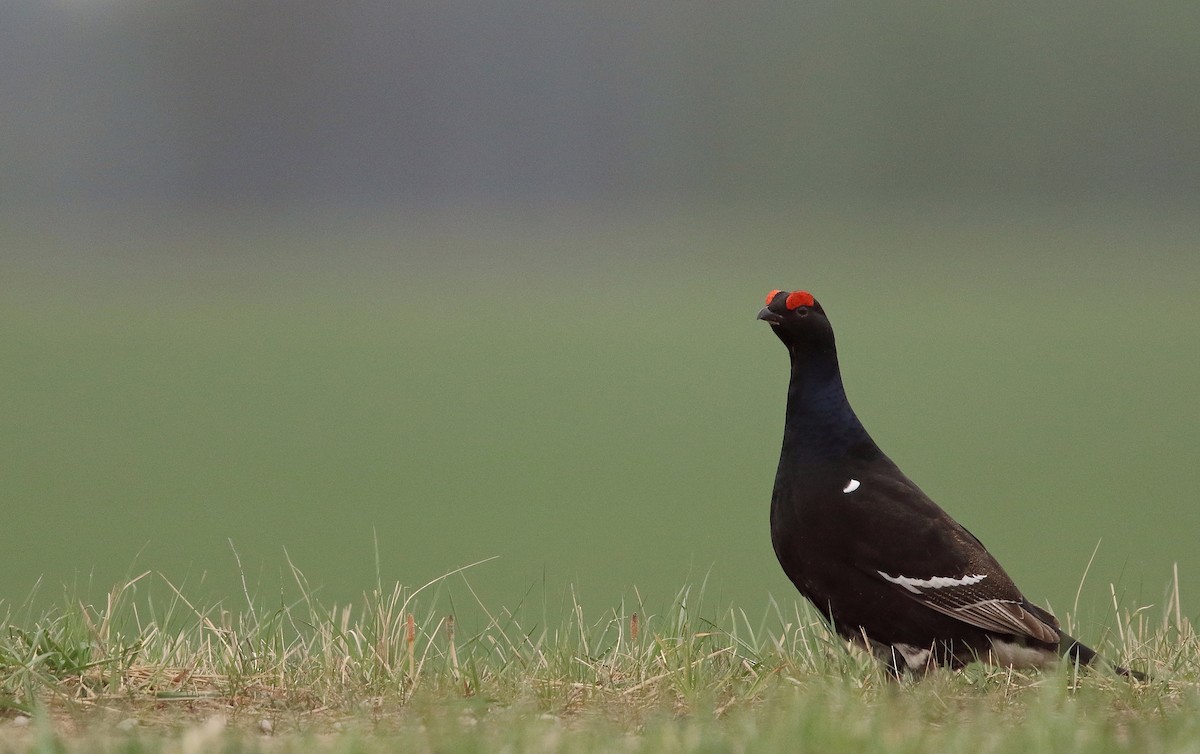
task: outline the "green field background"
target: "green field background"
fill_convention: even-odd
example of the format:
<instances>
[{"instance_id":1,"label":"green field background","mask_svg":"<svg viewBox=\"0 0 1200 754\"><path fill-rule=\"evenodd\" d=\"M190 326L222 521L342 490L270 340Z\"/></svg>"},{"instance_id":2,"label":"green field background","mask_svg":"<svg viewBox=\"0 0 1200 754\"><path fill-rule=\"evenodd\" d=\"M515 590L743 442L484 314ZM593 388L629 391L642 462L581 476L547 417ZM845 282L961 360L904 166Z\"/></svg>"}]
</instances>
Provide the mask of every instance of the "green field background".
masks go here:
<instances>
[{"instance_id":1,"label":"green field background","mask_svg":"<svg viewBox=\"0 0 1200 754\"><path fill-rule=\"evenodd\" d=\"M685 585L704 585L704 603L760 615L773 599L790 605L796 596L773 559L767 531L768 502L780 439L787 365L785 350L754 316L769 288L808 288L820 298L836 327L848 395L877 441L927 492L988 545L1031 599L1070 612L1094 549L1098 548L1078 604L1087 637L1101 634L1111 613L1110 583L1124 608L1159 603L1178 563L1185 608L1194 616L1200 530L1200 222L1193 213L1122 207L993 211L797 207L460 210L203 217L131 223L81 214L70 227L48 227L26 217L4 230L0 314L1 600L9 606L76 593L94 600L129 575L157 571L198 600L241 600L243 574L250 592L267 603L295 598L289 557L325 601L351 601L380 580L416 586L473 561L500 556L469 571L470 585L484 604L553 617L576 596L593 613L624 601L659 610ZM457 576L443 593L468 614L475 597Z\"/></svg>"}]
</instances>

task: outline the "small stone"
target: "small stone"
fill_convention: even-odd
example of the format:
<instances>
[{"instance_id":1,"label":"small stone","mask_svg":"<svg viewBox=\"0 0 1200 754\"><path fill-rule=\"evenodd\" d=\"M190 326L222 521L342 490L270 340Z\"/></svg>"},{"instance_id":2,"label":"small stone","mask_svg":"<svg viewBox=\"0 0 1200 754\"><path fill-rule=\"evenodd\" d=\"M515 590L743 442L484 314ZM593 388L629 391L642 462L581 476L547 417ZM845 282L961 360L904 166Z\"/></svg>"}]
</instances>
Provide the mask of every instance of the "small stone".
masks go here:
<instances>
[{"instance_id":1,"label":"small stone","mask_svg":"<svg viewBox=\"0 0 1200 754\"><path fill-rule=\"evenodd\" d=\"M116 725L116 729L121 732L129 732L135 730L139 725L138 719L128 718L121 721Z\"/></svg>"},{"instance_id":2,"label":"small stone","mask_svg":"<svg viewBox=\"0 0 1200 754\"><path fill-rule=\"evenodd\" d=\"M30 722L30 717L23 715L18 715L12 719L12 725L15 727L24 727L28 726Z\"/></svg>"},{"instance_id":3,"label":"small stone","mask_svg":"<svg viewBox=\"0 0 1200 754\"><path fill-rule=\"evenodd\" d=\"M269 735L273 733L273 723L269 718L264 718L259 721L258 727L263 734Z\"/></svg>"}]
</instances>

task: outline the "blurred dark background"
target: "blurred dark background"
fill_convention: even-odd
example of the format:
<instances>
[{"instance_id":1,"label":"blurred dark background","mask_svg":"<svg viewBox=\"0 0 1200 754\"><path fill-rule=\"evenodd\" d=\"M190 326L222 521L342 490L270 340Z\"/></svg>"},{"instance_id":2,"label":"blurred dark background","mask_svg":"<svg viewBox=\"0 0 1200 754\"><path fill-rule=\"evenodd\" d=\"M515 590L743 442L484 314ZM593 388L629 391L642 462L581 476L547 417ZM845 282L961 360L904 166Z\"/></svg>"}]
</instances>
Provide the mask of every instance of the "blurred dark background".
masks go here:
<instances>
[{"instance_id":1,"label":"blurred dark background","mask_svg":"<svg viewBox=\"0 0 1200 754\"><path fill-rule=\"evenodd\" d=\"M129 0L7 2L0 10L3 199L6 204L135 203L176 206L303 202L636 201L662 198L777 201L786 197L1054 201L1113 199L1191 204L1200 190L1200 43L1200 9L1190 2L953 4L916 2L694 3L419 2L136 2Z\"/></svg>"},{"instance_id":2,"label":"blurred dark background","mask_svg":"<svg viewBox=\"0 0 1200 754\"><path fill-rule=\"evenodd\" d=\"M850 396L878 441L912 477L992 548L1034 600L1083 615L1086 639L1102 633L1114 591L1121 606L1159 604L1177 563L1186 589L1197 572L1200 339L1200 3L951 3L482 2L22 0L0 4L0 489L2 501L0 601L18 605L41 578L43 596L74 588L101 594L127 575L155 569L201 598L240 594L242 568L255 594L294 594L286 553L328 600L349 600L378 581L418 584L485 557L502 557L471 572L479 600L533 611L579 599L593 611L623 599L665 605L684 584L705 582L709 602L754 611L795 597L771 556L765 519L782 423L786 357L754 315L767 289L805 287L816 292L837 325ZM475 599L454 580L456 610Z\"/></svg>"}]
</instances>

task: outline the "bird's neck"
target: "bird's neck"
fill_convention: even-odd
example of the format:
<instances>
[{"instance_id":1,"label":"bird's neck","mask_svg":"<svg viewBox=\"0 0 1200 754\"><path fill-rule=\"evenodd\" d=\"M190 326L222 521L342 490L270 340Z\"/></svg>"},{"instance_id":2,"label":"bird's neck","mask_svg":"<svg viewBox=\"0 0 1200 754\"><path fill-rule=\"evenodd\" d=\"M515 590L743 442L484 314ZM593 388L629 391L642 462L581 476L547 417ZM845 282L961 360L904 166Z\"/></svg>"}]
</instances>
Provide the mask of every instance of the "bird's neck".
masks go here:
<instances>
[{"instance_id":1,"label":"bird's neck","mask_svg":"<svg viewBox=\"0 0 1200 754\"><path fill-rule=\"evenodd\" d=\"M845 393L835 352L831 350L815 353L793 354L784 431L783 452L800 460L821 460L841 458L853 452L877 448L851 407Z\"/></svg>"}]
</instances>

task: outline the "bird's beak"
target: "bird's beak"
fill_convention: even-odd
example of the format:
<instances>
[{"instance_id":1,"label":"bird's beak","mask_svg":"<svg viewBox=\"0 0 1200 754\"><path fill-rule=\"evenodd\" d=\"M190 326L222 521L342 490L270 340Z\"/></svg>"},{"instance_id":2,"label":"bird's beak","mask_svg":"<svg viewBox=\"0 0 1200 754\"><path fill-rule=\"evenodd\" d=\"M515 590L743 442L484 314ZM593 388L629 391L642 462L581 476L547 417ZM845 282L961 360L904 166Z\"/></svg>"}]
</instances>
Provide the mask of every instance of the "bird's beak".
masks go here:
<instances>
[{"instance_id":1,"label":"bird's beak","mask_svg":"<svg viewBox=\"0 0 1200 754\"><path fill-rule=\"evenodd\" d=\"M774 326L781 324L783 320L782 316L772 311L767 307L763 307L757 315L757 319L765 321Z\"/></svg>"}]
</instances>

